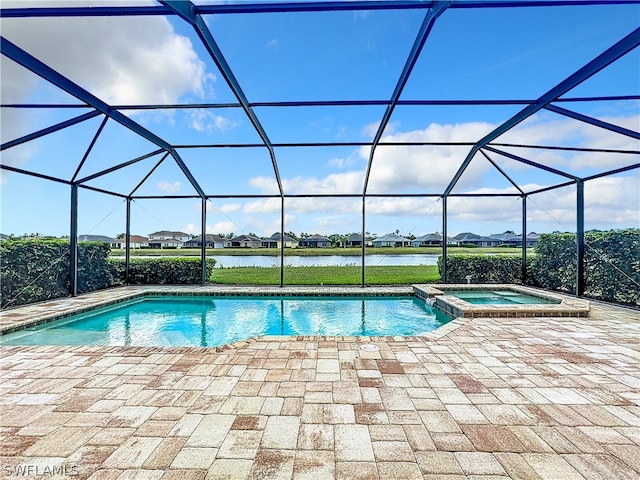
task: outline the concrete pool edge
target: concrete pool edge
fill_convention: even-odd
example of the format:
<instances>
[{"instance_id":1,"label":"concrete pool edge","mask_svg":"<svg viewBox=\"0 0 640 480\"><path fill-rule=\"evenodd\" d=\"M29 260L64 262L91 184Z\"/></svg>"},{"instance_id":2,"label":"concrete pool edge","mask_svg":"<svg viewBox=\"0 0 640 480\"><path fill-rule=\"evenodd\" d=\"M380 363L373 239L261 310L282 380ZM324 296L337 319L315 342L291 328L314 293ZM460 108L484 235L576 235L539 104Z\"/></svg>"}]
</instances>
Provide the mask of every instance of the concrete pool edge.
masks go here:
<instances>
[{"instance_id":1,"label":"concrete pool edge","mask_svg":"<svg viewBox=\"0 0 640 480\"><path fill-rule=\"evenodd\" d=\"M449 331L454 326L457 318L488 317L518 317L551 316L567 317L588 316L589 308L589 301L516 285L502 284L490 285L496 289L509 289L533 295L559 299L561 303L554 305L472 305L460 299L445 295L446 289L486 289L488 285L424 284L397 286L297 286L273 287L255 286L230 286L208 285L204 286L182 285L154 285L117 287L88 293L77 296L50 300L0 311L0 335L64 318L68 316L150 295L226 295L230 296L249 295L276 296L280 295L297 296L334 296L349 295L372 296L391 296L414 295L424 299L436 297L436 307L454 318L454 320L420 337L439 338L440 334L433 336L433 332Z\"/></svg>"},{"instance_id":2,"label":"concrete pool edge","mask_svg":"<svg viewBox=\"0 0 640 480\"><path fill-rule=\"evenodd\" d=\"M514 284L479 284L475 285L463 284L413 285L416 296L426 299L435 299L434 305L447 314L454 317L475 318L498 317L588 317L590 308L590 302L586 300ZM459 298L445 294L449 290L507 290L547 299L558 301L560 303L544 304L526 304L502 305L494 304L476 305Z\"/></svg>"}]
</instances>

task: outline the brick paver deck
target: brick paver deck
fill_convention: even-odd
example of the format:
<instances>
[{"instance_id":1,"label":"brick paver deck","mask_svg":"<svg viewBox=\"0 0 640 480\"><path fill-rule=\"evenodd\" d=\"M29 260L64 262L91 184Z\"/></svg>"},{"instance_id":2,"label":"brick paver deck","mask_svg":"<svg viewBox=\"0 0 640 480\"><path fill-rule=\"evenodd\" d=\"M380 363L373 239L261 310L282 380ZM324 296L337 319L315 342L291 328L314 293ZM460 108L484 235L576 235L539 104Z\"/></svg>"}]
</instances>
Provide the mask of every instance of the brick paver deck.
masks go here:
<instances>
[{"instance_id":1,"label":"brick paver deck","mask_svg":"<svg viewBox=\"0 0 640 480\"><path fill-rule=\"evenodd\" d=\"M640 316L637 312L592 305L589 318L498 318L458 319L439 334L422 338L268 337L239 343L227 349L90 347L2 347L0 438L2 451L2 477L36 479L55 472L53 478L130 479L449 479L599 480L640 478ZM379 351L359 348L374 343Z\"/></svg>"}]
</instances>

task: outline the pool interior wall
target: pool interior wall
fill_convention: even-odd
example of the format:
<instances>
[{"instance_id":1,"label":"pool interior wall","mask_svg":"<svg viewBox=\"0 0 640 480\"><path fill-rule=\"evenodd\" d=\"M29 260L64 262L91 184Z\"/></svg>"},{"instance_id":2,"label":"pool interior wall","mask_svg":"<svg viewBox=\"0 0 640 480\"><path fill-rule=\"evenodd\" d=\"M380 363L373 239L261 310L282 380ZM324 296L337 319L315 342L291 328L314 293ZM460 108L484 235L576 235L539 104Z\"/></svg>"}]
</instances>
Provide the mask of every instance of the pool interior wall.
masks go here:
<instances>
[{"instance_id":1,"label":"pool interior wall","mask_svg":"<svg viewBox=\"0 0 640 480\"><path fill-rule=\"evenodd\" d=\"M105 346L187 346L212 347L260 336L420 336L450 322L452 318L432 308L423 300L414 295L395 296L270 296L256 295L244 296L198 295L186 296L164 295L148 295L121 303L103 307L42 325L29 327L0 337L0 345L82 345Z\"/></svg>"}]
</instances>

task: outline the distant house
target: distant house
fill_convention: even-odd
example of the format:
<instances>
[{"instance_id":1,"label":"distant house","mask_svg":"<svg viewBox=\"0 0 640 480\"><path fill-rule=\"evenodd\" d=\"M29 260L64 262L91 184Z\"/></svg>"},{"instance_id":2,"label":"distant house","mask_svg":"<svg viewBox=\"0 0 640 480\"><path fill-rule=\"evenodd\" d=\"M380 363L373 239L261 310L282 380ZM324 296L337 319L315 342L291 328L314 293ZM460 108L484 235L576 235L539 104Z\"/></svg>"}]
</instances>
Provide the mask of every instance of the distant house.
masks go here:
<instances>
[{"instance_id":1,"label":"distant house","mask_svg":"<svg viewBox=\"0 0 640 480\"><path fill-rule=\"evenodd\" d=\"M262 246L268 248L281 248L281 242L282 237L280 232L276 232L270 237L262 241ZM290 236L285 233L284 236L284 248L295 248L299 246L299 242Z\"/></svg>"},{"instance_id":2,"label":"distant house","mask_svg":"<svg viewBox=\"0 0 640 480\"><path fill-rule=\"evenodd\" d=\"M401 236L394 233L390 233L380 237L373 240L373 247L402 247L411 245L411 240Z\"/></svg>"},{"instance_id":3,"label":"distant house","mask_svg":"<svg viewBox=\"0 0 640 480\"><path fill-rule=\"evenodd\" d=\"M347 241L347 245L351 247L355 247L362 246L362 235L360 234L352 234L348 236Z\"/></svg>"},{"instance_id":4,"label":"distant house","mask_svg":"<svg viewBox=\"0 0 640 480\"><path fill-rule=\"evenodd\" d=\"M162 240L170 240L174 239L183 242L187 242L191 238L190 234L184 232L174 231L169 231L163 230L149 234L149 241Z\"/></svg>"},{"instance_id":5,"label":"distant house","mask_svg":"<svg viewBox=\"0 0 640 480\"><path fill-rule=\"evenodd\" d=\"M186 233L177 231L160 231L149 234L149 246L152 248L181 248L186 241L190 240L190 235Z\"/></svg>"},{"instance_id":6,"label":"distant house","mask_svg":"<svg viewBox=\"0 0 640 480\"><path fill-rule=\"evenodd\" d=\"M489 247L498 246L501 244L501 240L489 237L483 236L478 235L470 232L463 232L453 237L448 240L448 244L456 246L466 246Z\"/></svg>"},{"instance_id":7,"label":"distant house","mask_svg":"<svg viewBox=\"0 0 640 480\"><path fill-rule=\"evenodd\" d=\"M499 242L497 246L518 247L522 246L522 236L511 232L507 232L500 234L491 234L489 237Z\"/></svg>"},{"instance_id":8,"label":"distant house","mask_svg":"<svg viewBox=\"0 0 640 480\"><path fill-rule=\"evenodd\" d=\"M299 241L299 246L301 247L318 248L322 248L331 247L332 243L330 239L326 237L318 235L314 235L304 238Z\"/></svg>"},{"instance_id":9,"label":"distant house","mask_svg":"<svg viewBox=\"0 0 640 480\"><path fill-rule=\"evenodd\" d=\"M252 235L240 235L231 239L227 239L224 243L224 248L258 248L262 247L262 239Z\"/></svg>"},{"instance_id":10,"label":"distant house","mask_svg":"<svg viewBox=\"0 0 640 480\"><path fill-rule=\"evenodd\" d=\"M508 233L506 232L502 234L493 234L489 237L499 242L497 246L518 247L522 247L523 243L522 236L514 233ZM537 245L538 233L532 232L526 235L526 247L534 247Z\"/></svg>"},{"instance_id":11,"label":"distant house","mask_svg":"<svg viewBox=\"0 0 640 480\"><path fill-rule=\"evenodd\" d=\"M206 244L206 248L224 248L224 244L227 239L218 235L212 234L206 234L205 240ZM202 244L202 236L198 236L189 240L183 244L183 248L201 248Z\"/></svg>"},{"instance_id":12,"label":"distant house","mask_svg":"<svg viewBox=\"0 0 640 480\"><path fill-rule=\"evenodd\" d=\"M101 242L111 244L116 240L114 239L106 236L98 235L79 235L78 237L78 241L81 242Z\"/></svg>"},{"instance_id":13,"label":"distant house","mask_svg":"<svg viewBox=\"0 0 640 480\"><path fill-rule=\"evenodd\" d=\"M538 238L539 236L536 232L532 232L526 235L526 246L529 247L536 247L538 242Z\"/></svg>"},{"instance_id":14,"label":"distant house","mask_svg":"<svg viewBox=\"0 0 640 480\"><path fill-rule=\"evenodd\" d=\"M432 233L418 237L411 241L411 245L414 247L435 246L442 246L442 235L438 233Z\"/></svg>"},{"instance_id":15,"label":"distant house","mask_svg":"<svg viewBox=\"0 0 640 480\"><path fill-rule=\"evenodd\" d=\"M147 237L135 235L130 235L130 248L134 249L145 248L149 247L149 240ZM111 243L111 247L114 248L122 249L126 248L126 240L123 236L123 238L116 239Z\"/></svg>"}]
</instances>

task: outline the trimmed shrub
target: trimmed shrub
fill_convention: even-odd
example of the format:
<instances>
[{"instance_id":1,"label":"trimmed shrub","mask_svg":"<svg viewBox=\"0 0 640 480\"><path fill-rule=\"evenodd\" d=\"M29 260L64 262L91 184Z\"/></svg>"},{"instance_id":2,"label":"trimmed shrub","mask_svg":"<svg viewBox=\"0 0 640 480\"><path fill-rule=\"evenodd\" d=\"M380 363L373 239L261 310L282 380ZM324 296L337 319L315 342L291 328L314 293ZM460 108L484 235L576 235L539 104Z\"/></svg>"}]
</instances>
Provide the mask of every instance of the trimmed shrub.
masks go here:
<instances>
[{"instance_id":1,"label":"trimmed shrub","mask_svg":"<svg viewBox=\"0 0 640 480\"><path fill-rule=\"evenodd\" d=\"M535 254L531 256L529 279L532 285L552 290L558 290L575 293L576 283L576 272L577 244L576 235L571 233L555 233L553 234L540 234L535 250Z\"/></svg>"},{"instance_id":2,"label":"trimmed shrub","mask_svg":"<svg viewBox=\"0 0 640 480\"><path fill-rule=\"evenodd\" d=\"M5 240L0 243L0 292L2 308L68 296L70 285L69 273L70 259L70 248L68 240ZM110 249L108 244L99 242L79 242L78 247L78 292L85 293L112 285L113 280L107 260Z\"/></svg>"},{"instance_id":3,"label":"trimmed shrub","mask_svg":"<svg viewBox=\"0 0 640 480\"><path fill-rule=\"evenodd\" d=\"M640 306L640 229L624 229L626 230L590 231L585 233L585 296L596 299L630 305ZM544 234L539 236L536 253L532 258L530 273L534 285L550 289L575 292L576 274L577 243L575 234Z\"/></svg>"},{"instance_id":4,"label":"trimmed shrub","mask_svg":"<svg viewBox=\"0 0 640 480\"><path fill-rule=\"evenodd\" d=\"M129 284L201 284L201 259L194 257L168 257L164 258L130 258ZM109 261L116 283L120 285L125 285L125 260L121 258L111 258ZM210 278L216 263L215 259L206 259L206 271L205 280Z\"/></svg>"},{"instance_id":5,"label":"trimmed shrub","mask_svg":"<svg viewBox=\"0 0 640 480\"><path fill-rule=\"evenodd\" d=\"M522 283L521 276L521 258L517 256L507 255L447 255L447 281L451 283L467 283L466 275L471 275L470 279L471 283ZM438 257L438 270L442 279L443 271L443 257Z\"/></svg>"}]
</instances>

